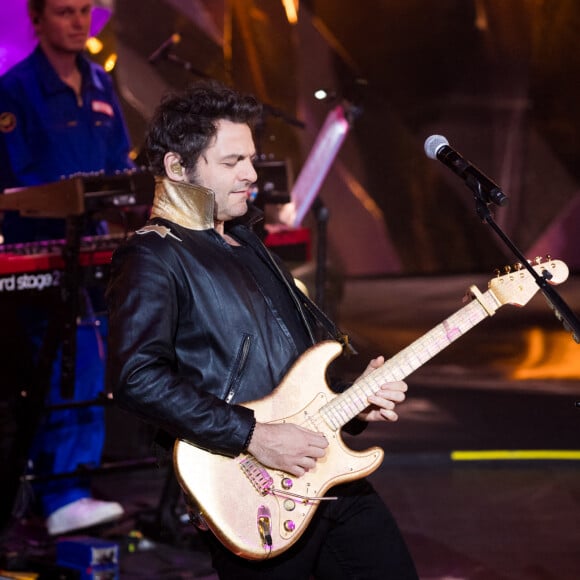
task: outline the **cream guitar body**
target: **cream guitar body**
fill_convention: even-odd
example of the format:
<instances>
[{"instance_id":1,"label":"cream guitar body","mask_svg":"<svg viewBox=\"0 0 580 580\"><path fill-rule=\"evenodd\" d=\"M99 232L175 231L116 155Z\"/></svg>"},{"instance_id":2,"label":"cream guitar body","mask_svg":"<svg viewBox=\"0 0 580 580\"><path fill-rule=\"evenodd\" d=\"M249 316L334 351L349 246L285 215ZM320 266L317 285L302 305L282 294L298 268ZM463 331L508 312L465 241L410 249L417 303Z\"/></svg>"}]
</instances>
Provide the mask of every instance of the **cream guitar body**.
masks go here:
<instances>
[{"instance_id":1,"label":"cream guitar body","mask_svg":"<svg viewBox=\"0 0 580 580\"><path fill-rule=\"evenodd\" d=\"M328 388L325 377L328 364L341 353L341 345L331 341L321 343L311 348L298 359L280 385L267 398L244 404L254 410L257 421L263 423L293 423L324 434L329 443L325 457L318 460L315 469L298 478L263 465L248 453L233 458L211 453L185 441L178 441L174 448L174 463L177 477L183 489L209 528L229 550L247 559L258 560L273 557L285 551L301 537L321 502L334 500L324 495L333 485L367 476L379 467L383 458L383 451L377 446L362 452L352 451L342 441L340 429L368 406L368 397L377 392L383 383L403 379L484 319L493 315L500 306L508 303L519 306L525 305L540 288L527 270L519 269L490 281L488 290L482 294L475 286L470 288L472 300L458 311L390 359L381 367L359 379L343 393L337 395ZM550 260L533 268L553 285L567 280L568 268L562 261Z\"/></svg>"},{"instance_id":2,"label":"cream guitar body","mask_svg":"<svg viewBox=\"0 0 580 580\"><path fill-rule=\"evenodd\" d=\"M274 392L269 397L243 405L254 410L257 421L265 423L293 423L325 434L329 443L325 457L319 460L315 469L298 478L282 472L265 468L250 455L244 454L234 459L210 453L184 442L177 443L174 452L178 478L182 486L195 501L209 527L232 552L250 559L261 559L275 555L291 546L299 538L310 521L320 501L333 501L320 499L329 488L338 483L366 476L379 467L384 455L382 449L375 447L363 452L356 452L346 447L342 440L338 423L333 426L327 423L320 411L338 396L327 387L323 374L330 361L341 353L341 345L336 342L323 342L304 353Z\"/></svg>"}]
</instances>

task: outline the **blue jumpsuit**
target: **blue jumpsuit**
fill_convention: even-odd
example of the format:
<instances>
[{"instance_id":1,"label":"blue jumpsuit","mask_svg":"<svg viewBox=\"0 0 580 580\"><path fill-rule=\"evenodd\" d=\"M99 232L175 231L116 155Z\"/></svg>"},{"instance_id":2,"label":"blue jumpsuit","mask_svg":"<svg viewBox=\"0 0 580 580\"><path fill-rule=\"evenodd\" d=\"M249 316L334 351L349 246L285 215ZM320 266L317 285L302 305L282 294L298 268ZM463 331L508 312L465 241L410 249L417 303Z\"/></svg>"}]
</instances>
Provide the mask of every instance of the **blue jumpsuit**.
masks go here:
<instances>
[{"instance_id":1,"label":"blue jumpsuit","mask_svg":"<svg viewBox=\"0 0 580 580\"><path fill-rule=\"evenodd\" d=\"M58 76L41 49L37 47L31 55L16 65L0 78L0 189L49 183L81 173L104 173L108 175L135 167L128 156L130 147L127 131L111 79L103 69L82 55L78 55L78 65L82 75L81 99ZM47 416L35 438L30 455L36 472L51 474L74 470L79 464L99 465L104 441L104 413L102 407L87 407L52 412ZM94 399L103 388L104 376L104 346L106 323L98 327L90 323L78 327L75 392L74 399L78 401ZM5 212L2 230L6 243L64 238L65 230L64 219L22 218L15 212ZM88 481L67 478L39 485L37 491L46 515L67 504L90 495ZM42 342L47 316L29 311L28 330L32 342L37 349ZM61 402L59 363L57 359L53 368L48 404Z\"/></svg>"}]
</instances>

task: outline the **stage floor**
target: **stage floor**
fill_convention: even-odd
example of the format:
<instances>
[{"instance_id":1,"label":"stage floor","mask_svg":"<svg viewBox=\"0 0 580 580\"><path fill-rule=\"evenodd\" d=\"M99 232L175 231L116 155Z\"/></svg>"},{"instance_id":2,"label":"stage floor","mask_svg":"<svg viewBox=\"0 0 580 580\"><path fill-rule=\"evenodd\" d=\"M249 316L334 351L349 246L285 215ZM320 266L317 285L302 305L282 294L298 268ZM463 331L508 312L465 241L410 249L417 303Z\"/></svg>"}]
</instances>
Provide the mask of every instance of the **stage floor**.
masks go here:
<instances>
[{"instance_id":1,"label":"stage floor","mask_svg":"<svg viewBox=\"0 0 580 580\"><path fill-rule=\"evenodd\" d=\"M539 294L523 308L506 306L410 375L408 400L399 408L400 420L394 424L370 426L360 437L346 439L355 449L378 445L386 451L384 463L370 478L397 518L414 557L422 580L578 580L580 574L580 409L574 404L580 400L580 347L564 329ZM348 361L343 370L354 377L376 353L391 357L462 307L462 297L472 283L485 292L488 278L479 274L461 276L351 280L345 284L340 309L340 325L350 334L361 355ZM179 521L180 502L167 522L158 521L159 507L168 468L149 468L95 475L93 484L99 496L124 503L126 515L119 523L87 531L89 535L119 542L121 578L215 579L195 530ZM150 456L148 429L117 409L108 409L107 460ZM34 517L17 522L5 535L4 546L23 557L49 560L55 548ZM580 277L575 276L556 289L573 311L580 315Z\"/></svg>"}]
</instances>

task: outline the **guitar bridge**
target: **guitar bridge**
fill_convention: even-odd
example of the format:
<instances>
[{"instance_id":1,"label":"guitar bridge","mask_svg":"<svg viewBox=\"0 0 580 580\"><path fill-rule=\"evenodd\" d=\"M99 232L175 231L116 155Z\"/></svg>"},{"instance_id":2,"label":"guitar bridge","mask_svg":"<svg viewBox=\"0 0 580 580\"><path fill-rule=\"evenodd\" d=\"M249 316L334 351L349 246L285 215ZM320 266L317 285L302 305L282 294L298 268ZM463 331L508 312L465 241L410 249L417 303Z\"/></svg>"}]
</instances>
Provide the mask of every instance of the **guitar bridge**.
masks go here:
<instances>
[{"instance_id":1,"label":"guitar bridge","mask_svg":"<svg viewBox=\"0 0 580 580\"><path fill-rule=\"evenodd\" d=\"M250 481L256 490L263 496L264 496L271 492L273 484L273 479L265 468L254 458L249 455L239 462L243 472Z\"/></svg>"}]
</instances>

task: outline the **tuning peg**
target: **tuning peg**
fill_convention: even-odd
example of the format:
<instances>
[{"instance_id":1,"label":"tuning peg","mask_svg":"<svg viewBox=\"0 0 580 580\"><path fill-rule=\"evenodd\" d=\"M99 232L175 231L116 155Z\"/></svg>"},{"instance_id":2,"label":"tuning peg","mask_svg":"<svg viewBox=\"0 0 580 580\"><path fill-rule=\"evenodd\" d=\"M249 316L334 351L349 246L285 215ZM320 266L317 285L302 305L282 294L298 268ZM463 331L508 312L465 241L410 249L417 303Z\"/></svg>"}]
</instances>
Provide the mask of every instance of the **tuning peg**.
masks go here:
<instances>
[{"instance_id":1,"label":"tuning peg","mask_svg":"<svg viewBox=\"0 0 580 580\"><path fill-rule=\"evenodd\" d=\"M504 272L505 274L509 274L511 271L511 267L509 265L505 265L507 266L504 266Z\"/></svg>"},{"instance_id":2,"label":"tuning peg","mask_svg":"<svg viewBox=\"0 0 580 580\"><path fill-rule=\"evenodd\" d=\"M540 256L536 256L534 261L535 261L536 264L539 265L543 262L543 258Z\"/></svg>"},{"instance_id":3,"label":"tuning peg","mask_svg":"<svg viewBox=\"0 0 580 580\"><path fill-rule=\"evenodd\" d=\"M513 269L517 272L518 272L523 269L523 264L520 262L516 262L518 263L514 264Z\"/></svg>"}]
</instances>

